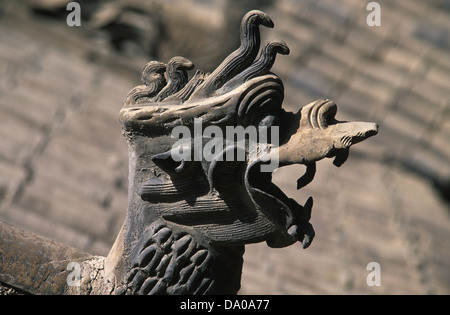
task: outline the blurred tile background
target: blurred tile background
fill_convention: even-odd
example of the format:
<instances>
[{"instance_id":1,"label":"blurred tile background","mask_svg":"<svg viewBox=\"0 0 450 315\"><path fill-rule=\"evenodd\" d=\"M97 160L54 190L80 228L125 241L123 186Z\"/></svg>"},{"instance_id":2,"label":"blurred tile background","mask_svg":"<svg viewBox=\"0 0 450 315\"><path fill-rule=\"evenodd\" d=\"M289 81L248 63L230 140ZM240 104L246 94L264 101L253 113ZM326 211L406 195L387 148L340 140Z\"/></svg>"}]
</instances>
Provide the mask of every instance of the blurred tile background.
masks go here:
<instances>
[{"instance_id":1,"label":"blurred tile background","mask_svg":"<svg viewBox=\"0 0 450 315\"><path fill-rule=\"evenodd\" d=\"M367 0L332 0L161 1L114 0L108 1L79 1L82 11L82 27L69 27L66 23L68 0L1 0L0 12L0 220L98 255L107 255L124 218L127 202L128 155L117 116L128 90L140 83L140 71L148 60L168 61L173 56L182 55L195 62L197 69L211 71L239 45L239 21L249 9L262 9L275 21L275 29L262 29L262 41L284 39L292 51L289 56L278 56L273 70L285 83L285 108L294 111L314 100L325 97L338 103L337 119L373 121L380 125L379 135L354 147L346 164L340 168L333 167L331 160L319 162L315 180L300 192L295 189L296 180L305 170L300 166L281 168L274 176L277 183L287 194L302 204L310 194L314 197L312 220L317 235L310 248L303 250L299 244L283 249L270 249L265 243L246 246L241 294L450 294L450 42L450 0L377 1L381 8L381 26L367 26ZM381 286L368 286L366 265L377 261L381 267Z\"/></svg>"}]
</instances>

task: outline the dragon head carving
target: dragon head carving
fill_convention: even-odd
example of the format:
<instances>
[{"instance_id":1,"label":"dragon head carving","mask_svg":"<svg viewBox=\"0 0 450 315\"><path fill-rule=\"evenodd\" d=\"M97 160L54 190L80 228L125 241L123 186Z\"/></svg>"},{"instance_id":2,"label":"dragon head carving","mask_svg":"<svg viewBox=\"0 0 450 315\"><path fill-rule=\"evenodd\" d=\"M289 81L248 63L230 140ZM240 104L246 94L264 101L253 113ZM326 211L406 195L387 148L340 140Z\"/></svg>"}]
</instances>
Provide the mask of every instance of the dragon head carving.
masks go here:
<instances>
[{"instance_id":1,"label":"dragon head carving","mask_svg":"<svg viewBox=\"0 0 450 315\"><path fill-rule=\"evenodd\" d=\"M317 161L332 157L336 166L342 165L348 156L350 146L378 133L375 123L342 122L335 119L337 108L330 100L319 100L303 107L297 113L287 112L282 108L284 89L281 79L270 71L277 54L289 54L289 49L283 41L271 41L260 50L259 26L274 27L271 18L261 11L251 11L243 17L241 25L241 45L233 52L210 74L197 70L189 80L188 71L195 67L189 59L174 56L168 63L151 61L145 66L142 73L143 83L130 91L120 112L120 120L129 145L130 173L128 213L123 237L125 246L126 269L133 269L132 276L127 276L134 285L134 290L143 290L145 276L138 286L136 276L154 256L145 258L144 252L149 251L149 244L162 244L159 234L168 229L166 239L172 238L172 248L188 235L191 239L185 247L192 250L190 261L184 268L180 262L170 268L166 266L158 279L153 279L148 290L173 288L174 292L212 292L214 280L199 283L196 290L179 285L180 280L166 279L167 270L179 269L180 275L194 259L195 253L206 249L217 260L222 249L228 251L249 243L265 241L272 247L284 247L300 241L304 247L310 246L315 231L309 222L313 202L311 196L303 206L285 195L272 181L272 172L278 167L293 164L306 164L306 172L297 182L299 190L313 180Z\"/></svg>"}]
</instances>

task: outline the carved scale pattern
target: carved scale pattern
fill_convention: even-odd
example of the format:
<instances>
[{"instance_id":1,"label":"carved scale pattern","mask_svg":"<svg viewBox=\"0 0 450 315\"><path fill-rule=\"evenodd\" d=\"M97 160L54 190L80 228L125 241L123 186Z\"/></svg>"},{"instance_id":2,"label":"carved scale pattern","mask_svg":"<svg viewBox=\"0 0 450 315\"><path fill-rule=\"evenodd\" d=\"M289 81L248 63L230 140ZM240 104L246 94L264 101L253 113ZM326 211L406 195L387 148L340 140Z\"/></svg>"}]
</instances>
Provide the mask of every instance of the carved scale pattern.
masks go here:
<instances>
[{"instance_id":1,"label":"carved scale pattern","mask_svg":"<svg viewBox=\"0 0 450 315\"><path fill-rule=\"evenodd\" d=\"M210 252L198 244L190 234L184 232L176 233L164 223L159 222L149 227L143 235L150 234L150 238L147 237L141 238L140 242L136 247L132 256L132 267L126 278L126 285L116 292L116 294L148 295L161 294L209 294L214 285L214 278L209 267L213 260Z\"/></svg>"}]
</instances>

